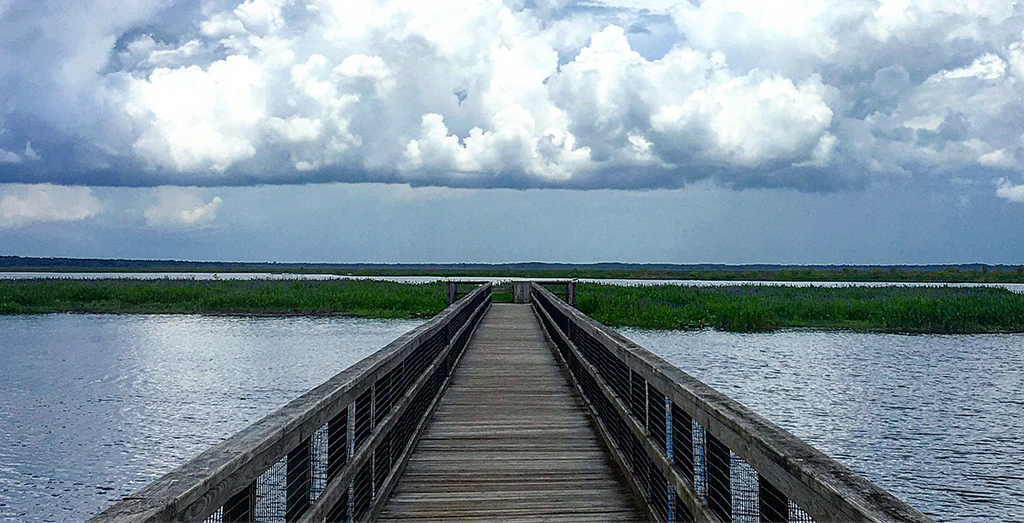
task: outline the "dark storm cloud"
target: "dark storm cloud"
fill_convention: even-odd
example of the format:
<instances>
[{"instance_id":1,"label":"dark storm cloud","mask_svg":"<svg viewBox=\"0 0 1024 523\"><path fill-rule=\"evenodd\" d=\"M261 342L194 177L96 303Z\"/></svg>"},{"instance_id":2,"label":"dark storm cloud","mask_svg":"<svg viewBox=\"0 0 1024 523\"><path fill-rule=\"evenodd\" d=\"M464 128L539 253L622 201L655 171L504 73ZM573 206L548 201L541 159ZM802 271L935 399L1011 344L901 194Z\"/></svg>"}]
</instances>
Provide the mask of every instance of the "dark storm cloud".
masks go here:
<instances>
[{"instance_id":1,"label":"dark storm cloud","mask_svg":"<svg viewBox=\"0 0 1024 523\"><path fill-rule=\"evenodd\" d=\"M326 182L381 182L458 187L671 189L706 179L736 189L787 188L810 192L840 191L892 176L970 178L990 184L996 174L1003 194L1021 180L1024 151L1024 13L1012 3L829 1L743 3L709 0L699 4L663 2L339 2L308 0L81 2L7 0L0 9L0 182L133 186L177 185L232 186Z\"/></svg>"}]
</instances>

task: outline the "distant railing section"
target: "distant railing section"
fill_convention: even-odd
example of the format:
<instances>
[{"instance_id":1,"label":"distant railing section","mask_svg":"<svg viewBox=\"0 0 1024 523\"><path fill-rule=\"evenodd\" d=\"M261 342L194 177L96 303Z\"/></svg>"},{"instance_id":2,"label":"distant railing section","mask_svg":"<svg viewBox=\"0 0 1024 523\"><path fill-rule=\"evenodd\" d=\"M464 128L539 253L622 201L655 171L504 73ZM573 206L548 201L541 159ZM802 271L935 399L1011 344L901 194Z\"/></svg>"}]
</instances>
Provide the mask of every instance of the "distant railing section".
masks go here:
<instances>
[{"instance_id":1,"label":"distant railing section","mask_svg":"<svg viewBox=\"0 0 1024 523\"><path fill-rule=\"evenodd\" d=\"M929 520L922 514L794 436L613 331L573 309L541 285L532 284L531 291L534 307L573 381L595 417L598 431L652 519L663 521L734 521L767 522L884 521L921 522Z\"/></svg>"},{"instance_id":2,"label":"distant railing section","mask_svg":"<svg viewBox=\"0 0 1024 523\"><path fill-rule=\"evenodd\" d=\"M531 303L533 285L538 285L546 289L556 295L571 307L576 307L576 297L577 281L573 280L547 280L549 281L527 282L522 282L518 283L522 288L523 297L519 303Z\"/></svg>"},{"instance_id":3,"label":"distant railing section","mask_svg":"<svg viewBox=\"0 0 1024 523\"><path fill-rule=\"evenodd\" d=\"M573 280L544 280L536 282L526 281L516 281L506 280L492 284L492 294L496 301L506 301L525 304L531 302L532 286L535 282L553 292L571 306L575 306L577 282ZM454 303L477 287L488 283L480 281L447 280L446 285L446 297L449 304Z\"/></svg>"},{"instance_id":4,"label":"distant railing section","mask_svg":"<svg viewBox=\"0 0 1024 523\"><path fill-rule=\"evenodd\" d=\"M267 521L345 522L373 520L400 476L417 441L475 329L491 300L491 286L483 283L439 315L297 399L100 514L92 521L207 521L212 522Z\"/></svg>"},{"instance_id":5,"label":"distant railing section","mask_svg":"<svg viewBox=\"0 0 1024 523\"><path fill-rule=\"evenodd\" d=\"M489 283L485 281L478 281L446 280L446 300L449 305L456 303L459 300L471 293L479 287ZM497 291L497 287L492 285L492 294Z\"/></svg>"}]
</instances>

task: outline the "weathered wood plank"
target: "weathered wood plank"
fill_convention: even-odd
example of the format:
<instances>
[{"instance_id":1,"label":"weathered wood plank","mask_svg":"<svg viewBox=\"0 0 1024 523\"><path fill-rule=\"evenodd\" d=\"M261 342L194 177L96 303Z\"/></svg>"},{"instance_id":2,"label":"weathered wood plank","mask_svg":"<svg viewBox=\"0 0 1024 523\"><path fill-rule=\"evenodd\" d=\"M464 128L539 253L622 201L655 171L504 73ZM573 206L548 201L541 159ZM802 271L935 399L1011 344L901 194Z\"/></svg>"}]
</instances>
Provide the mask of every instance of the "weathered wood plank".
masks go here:
<instances>
[{"instance_id":1,"label":"weathered wood plank","mask_svg":"<svg viewBox=\"0 0 1024 523\"><path fill-rule=\"evenodd\" d=\"M531 310L528 305L494 304L484 318L435 413L381 515L380 520L426 520L472 518L536 521L568 520L577 521L644 521L646 517L636 504L625 481L594 432L586 408L565 379Z\"/></svg>"}]
</instances>

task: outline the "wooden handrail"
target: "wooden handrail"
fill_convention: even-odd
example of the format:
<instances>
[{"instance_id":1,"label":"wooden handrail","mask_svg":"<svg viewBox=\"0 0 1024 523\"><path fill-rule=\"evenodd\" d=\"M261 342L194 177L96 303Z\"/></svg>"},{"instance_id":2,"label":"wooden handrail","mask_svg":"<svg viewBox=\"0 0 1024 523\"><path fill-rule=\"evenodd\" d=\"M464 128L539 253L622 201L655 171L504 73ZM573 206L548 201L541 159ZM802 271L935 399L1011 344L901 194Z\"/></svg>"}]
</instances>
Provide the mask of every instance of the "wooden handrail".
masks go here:
<instances>
[{"instance_id":1,"label":"wooden handrail","mask_svg":"<svg viewBox=\"0 0 1024 523\"><path fill-rule=\"evenodd\" d=\"M569 306L548 290L533 284L533 300L538 314L576 381L591 380L613 409L608 412L598 412L593 400L582 393L601 423L624 423L632 436L637 438L643 451L673 487L694 519L712 521L721 519L686 478L687 473L672 461L669 446L653 439L647 412L637 414L630 403L632 398L626 397L606 380L610 370L601 373L602 362L591 361L573 339L585 338L601 347L628 371L629 392L642 390L645 403L652 397L667 398L666 412L677 409L691 417L709 436L750 465L769 487L785 496L817 521L890 521L919 522L930 521L926 516L808 444L732 399L722 394L647 350ZM632 482L643 482L624 458L618 458ZM618 445L606 430L602 431L610 447ZM619 416L619 420L600 419L610 413ZM672 415L667 413L656 421L663 422ZM644 494L646 501L651 502L650 496Z\"/></svg>"},{"instance_id":2,"label":"wooden handrail","mask_svg":"<svg viewBox=\"0 0 1024 523\"><path fill-rule=\"evenodd\" d=\"M99 514L89 521L100 522L201 521L220 510L228 501L243 495L275 464L289 459L297 449L309 444L314 434L340 415L347 414L350 435L359 412L354 408L357 398L376 400L374 392L379 383L405 368L423 368L418 375L402 381L403 394L392 403L388 397L387 416L376 424L370 404L372 434L357 447L349 439L343 460L346 464L328 483L320 497L306 502L318 513L323 511L323 497L337 490L333 485L347 484L373 452L385 433L392 430L433 376L443 370L445 382L457 363L462 348L490 303L490 284L483 284L424 324L409 332L320 385ZM413 446L424 417L430 416L427 408L408 435ZM443 391L444 382L438 382L429 399L434 401ZM420 362L426 351L430 357L424 364ZM403 464L389 462L389 467L398 468ZM456 346L460 353L452 355Z\"/></svg>"}]
</instances>

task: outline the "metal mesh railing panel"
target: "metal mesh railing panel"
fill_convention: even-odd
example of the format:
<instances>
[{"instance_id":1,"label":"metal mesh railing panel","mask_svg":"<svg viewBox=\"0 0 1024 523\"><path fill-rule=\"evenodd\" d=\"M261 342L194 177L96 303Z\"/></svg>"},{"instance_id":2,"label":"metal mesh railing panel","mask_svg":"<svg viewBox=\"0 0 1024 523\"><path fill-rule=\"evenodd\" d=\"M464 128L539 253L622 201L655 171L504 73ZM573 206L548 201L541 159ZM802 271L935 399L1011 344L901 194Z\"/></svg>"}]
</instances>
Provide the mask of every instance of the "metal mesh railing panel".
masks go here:
<instances>
[{"instance_id":1,"label":"metal mesh railing panel","mask_svg":"<svg viewBox=\"0 0 1024 523\"><path fill-rule=\"evenodd\" d=\"M792 500L788 500L788 506L789 512L788 517L788 521L792 523L815 523L814 519L802 509Z\"/></svg>"},{"instance_id":2,"label":"metal mesh railing panel","mask_svg":"<svg viewBox=\"0 0 1024 523\"><path fill-rule=\"evenodd\" d=\"M310 468L311 477L310 486L310 500L315 501L322 494L326 487L328 480L328 467L330 458L329 454L330 450L329 439L329 425L325 424L315 432L311 439L310 448L312 461Z\"/></svg>"},{"instance_id":3,"label":"metal mesh railing panel","mask_svg":"<svg viewBox=\"0 0 1024 523\"><path fill-rule=\"evenodd\" d=\"M668 400L663 392L654 387L591 334L587 327L579 326L549 298L541 293L535 293L536 302L545 313L540 316L546 329L561 331L569 341L553 334L552 339L584 396L603 425L613 445L619 450L634 484L643 494L652 514L660 520L693 521L694 516L682 497L657 464L660 459L667 460L696 496L696 501L723 521L751 522L774 521L811 522L811 518L763 478L749 463L712 435L682 407ZM595 378L583 367L584 362L590 365L612 391L608 397ZM648 448L629 424L643 428L650 445L659 456L649 455ZM616 398L628 412L624 417L613 403Z\"/></svg>"},{"instance_id":4,"label":"metal mesh railing panel","mask_svg":"<svg viewBox=\"0 0 1024 523\"><path fill-rule=\"evenodd\" d=\"M706 460L705 430L696 420L692 420L692 428L691 428L693 452L693 481L694 491L698 497L705 502L707 501L708 491L708 482Z\"/></svg>"},{"instance_id":5,"label":"metal mesh railing panel","mask_svg":"<svg viewBox=\"0 0 1024 523\"><path fill-rule=\"evenodd\" d=\"M282 458L272 466L257 479L255 492L253 521L264 523L279 522L285 522L286 496L286 475L287 469L286 458Z\"/></svg>"},{"instance_id":6,"label":"metal mesh railing panel","mask_svg":"<svg viewBox=\"0 0 1024 523\"><path fill-rule=\"evenodd\" d=\"M731 512L732 521L738 523L760 523L759 485L759 478L757 473L748 463L732 451L730 457Z\"/></svg>"}]
</instances>

